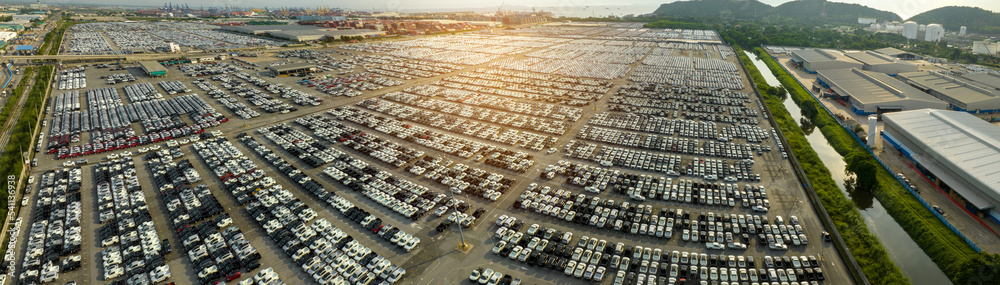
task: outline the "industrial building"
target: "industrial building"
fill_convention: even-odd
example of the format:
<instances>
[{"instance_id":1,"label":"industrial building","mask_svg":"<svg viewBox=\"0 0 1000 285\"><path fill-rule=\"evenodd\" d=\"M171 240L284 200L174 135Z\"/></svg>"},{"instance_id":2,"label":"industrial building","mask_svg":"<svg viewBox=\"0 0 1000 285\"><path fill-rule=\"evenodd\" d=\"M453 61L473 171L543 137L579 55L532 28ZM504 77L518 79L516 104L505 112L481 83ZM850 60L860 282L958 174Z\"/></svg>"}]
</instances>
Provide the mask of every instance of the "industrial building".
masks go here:
<instances>
[{"instance_id":1,"label":"industrial building","mask_svg":"<svg viewBox=\"0 0 1000 285\"><path fill-rule=\"evenodd\" d=\"M948 103L951 110L973 113L993 113L1000 112L1000 90L965 78L951 76L943 73L923 71L922 72L902 73L898 75L898 79L930 94Z\"/></svg>"},{"instance_id":2,"label":"industrial building","mask_svg":"<svg viewBox=\"0 0 1000 285\"><path fill-rule=\"evenodd\" d=\"M962 78L966 79L993 89L1000 90L1000 75L990 72L979 72L977 73L971 73L963 75Z\"/></svg>"},{"instance_id":3,"label":"industrial building","mask_svg":"<svg viewBox=\"0 0 1000 285\"><path fill-rule=\"evenodd\" d=\"M907 72L916 72L918 69L917 65L909 62L903 61L895 57L872 51L864 51L858 52L846 53L845 55L861 63L862 63L862 70L879 72L891 75Z\"/></svg>"},{"instance_id":4,"label":"industrial building","mask_svg":"<svg viewBox=\"0 0 1000 285\"><path fill-rule=\"evenodd\" d=\"M917 170L944 191L962 206L981 217L988 217L1000 224L1000 216L995 209L1000 197L1000 128L968 113L943 110L922 109L883 115L884 127L881 135L885 142L894 147L904 156L914 162Z\"/></svg>"},{"instance_id":5,"label":"industrial building","mask_svg":"<svg viewBox=\"0 0 1000 285\"><path fill-rule=\"evenodd\" d=\"M165 67L159 63L155 61L141 61L139 63L144 72L148 75L152 77L157 77L166 76L167 71Z\"/></svg>"},{"instance_id":6,"label":"industrial building","mask_svg":"<svg viewBox=\"0 0 1000 285\"><path fill-rule=\"evenodd\" d=\"M902 60L919 60L925 58L918 54L908 52L890 47L886 47L888 48L876 49L875 52Z\"/></svg>"},{"instance_id":7,"label":"industrial building","mask_svg":"<svg viewBox=\"0 0 1000 285\"><path fill-rule=\"evenodd\" d=\"M246 26L225 26L221 29L246 34L253 34L257 35L264 34L283 39L302 42L305 41L315 41L322 40L326 38L339 39L344 36L355 37L357 36L368 37L385 35L385 32L371 29L354 29L340 30L333 28L327 28L315 26L287 25L248 25Z\"/></svg>"},{"instance_id":8,"label":"industrial building","mask_svg":"<svg viewBox=\"0 0 1000 285\"><path fill-rule=\"evenodd\" d=\"M817 82L820 86L829 88L831 93L824 92L823 96L849 101L853 112L859 115L875 114L928 108L939 109L944 109L948 107L947 103L891 77L883 73L862 70L857 68L849 69L832 69L819 71Z\"/></svg>"},{"instance_id":9,"label":"industrial building","mask_svg":"<svg viewBox=\"0 0 1000 285\"><path fill-rule=\"evenodd\" d=\"M837 69L862 68L863 64L836 51L817 49L803 49L790 52L792 62L801 67L806 71L810 73L815 73L820 70Z\"/></svg>"},{"instance_id":10,"label":"industrial building","mask_svg":"<svg viewBox=\"0 0 1000 285\"><path fill-rule=\"evenodd\" d=\"M316 65L307 63L289 63L291 64L286 64L269 67L267 68L276 76L285 75L306 72L312 72L316 70Z\"/></svg>"},{"instance_id":11,"label":"industrial building","mask_svg":"<svg viewBox=\"0 0 1000 285\"><path fill-rule=\"evenodd\" d=\"M1000 43L993 42L979 41L974 41L972 49L972 53L979 54L995 55L1000 53Z\"/></svg>"}]
</instances>

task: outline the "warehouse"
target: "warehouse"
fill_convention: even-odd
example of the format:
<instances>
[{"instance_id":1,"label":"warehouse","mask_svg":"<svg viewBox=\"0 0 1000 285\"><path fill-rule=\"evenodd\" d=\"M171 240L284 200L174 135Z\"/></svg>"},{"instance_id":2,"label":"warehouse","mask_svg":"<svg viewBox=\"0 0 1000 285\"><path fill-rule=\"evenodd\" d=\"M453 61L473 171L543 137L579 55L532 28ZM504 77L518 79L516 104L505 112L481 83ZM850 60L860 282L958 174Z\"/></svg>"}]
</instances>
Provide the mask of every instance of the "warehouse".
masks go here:
<instances>
[{"instance_id":1,"label":"warehouse","mask_svg":"<svg viewBox=\"0 0 1000 285\"><path fill-rule=\"evenodd\" d=\"M977 73L972 73L961 76L963 78L982 85L987 86L991 88L1000 90L1000 75L990 72L981 72Z\"/></svg>"},{"instance_id":2,"label":"warehouse","mask_svg":"<svg viewBox=\"0 0 1000 285\"><path fill-rule=\"evenodd\" d=\"M275 76L285 75L298 73L305 72L311 72L316 70L316 65L307 63L291 63L287 64L269 67L268 68Z\"/></svg>"},{"instance_id":3,"label":"warehouse","mask_svg":"<svg viewBox=\"0 0 1000 285\"><path fill-rule=\"evenodd\" d=\"M922 109L883 115L884 129L881 134L883 139L898 150L904 156L912 160L919 171L972 213L991 218L1000 224L1000 216L995 209L1000 197L1000 128L968 113L943 110Z\"/></svg>"},{"instance_id":4,"label":"warehouse","mask_svg":"<svg viewBox=\"0 0 1000 285\"><path fill-rule=\"evenodd\" d=\"M971 80L960 77L955 77L941 73L924 71L920 72L902 73L897 76L898 79L930 94L948 103L951 110L973 113L993 113L1000 112L1000 90L979 83Z\"/></svg>"},{"instance_id":5,"label":"warehouse","mask_svg":"<svg viewBox=\"0 0 1000 285\"><path fill-rule=\"evenodd\" d=\"M820 70L854 68L862 68L863 64L845 56L841 53L836 51L816 49L803 49L791 52L791 59L794 64L801 67L806 71L810 73L815 73Z\"/></svg>"},{"instance_id":6,"label":"warehouse","mask_svg":"<svg viewBox=\"0 0 1000 285\"><path fill-rule=\"evenodd\" d=\"M894 76L899 73L912 72L918 71L917 67L918 66L912 63L903 61L891 56L871 51L847 53L845 55L863 64L862 69L868 71L880 72Z\"/></svg>"},{"instance_id":7,"label":"warehouse","mask_svg":"<svg viewBox=\"0 0 1000 285\"><path fill-rule=\"evenodd\" d=\"M166 68L159 63L155 61L140 61L140 65L144 72L148 75L152 77L157 77L166 76Z\"/></svg>"},{"instance_id":8,"label":"warehouse","mask_svg":"<svg viewBox=\"0 0 1000 285\"><path fill-rule=\"evenodd\" d=\"M919 60L924 57L917 54L904 51L890 47L875 50L875 52L902 60Z\"/></svg>"},{"instance_id":9,"label":"warehouse","mask_svg":"<svg viewBox=\"0 0 1000 285\"><path fill-rule=\"evenodd\" d=\"M891 77L883 73L861 70L857 68L850 69L843 69L821 70L817 79L818 83L832 92L831 97L838 99L845 99L849 101L853 112L859 115L876 114L891 112L929 108L938 109L946 109L949 104Z\"/></svg>"}]
</instances>

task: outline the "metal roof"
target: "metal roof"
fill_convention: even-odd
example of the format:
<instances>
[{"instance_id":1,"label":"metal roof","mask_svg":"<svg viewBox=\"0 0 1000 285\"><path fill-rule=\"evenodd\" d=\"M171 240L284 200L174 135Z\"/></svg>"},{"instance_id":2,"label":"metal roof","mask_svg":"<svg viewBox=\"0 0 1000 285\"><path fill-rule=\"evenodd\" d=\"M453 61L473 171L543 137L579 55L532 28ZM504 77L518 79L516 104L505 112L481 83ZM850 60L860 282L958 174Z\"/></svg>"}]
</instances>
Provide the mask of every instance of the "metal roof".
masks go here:
<instances>
[{"instance_id":1,"label":"metal roof","mask_svg":"<svg viewBox=\"0 0 1000 285\"><path fill-rule=\"evenodd\" d=\"M973 81L958 77L954 77L940 73L924 71L920 72L900 73L898 77L904 79L910 83L926 89L934 90L943 95L962 103L972 103L996 99L1000 96L1000 91L990 87L982 85Z\"/></svg>"},{"instance_id":2,"label":"metal roof","mask_svg":"<svg viewBox=\"0 0 1000 285\"><path fill-rule=\"evenodd\" d=\"M141 61L140 64L148 73L159 72L166 72L166 68L164 67L159 63L155 61Z\"/></svg>"},{"instance_id":3,"label":"metal roof","mask_svg":"<svg viewBox=\"0 0 1000 285\"><path fill-rule=\"evenodd\" d=\"M841 95L848 96L863 104L877 104L883 102L895 102L903 100L916 100L921 101L943 103L942 101L926 93L908 85L885 74L877 72L865 71L855 68L843 69L822 70L818 72L820 77L826 78L825 82L835 89Z\"/></svg>"},{"instance_id":4,"label":"metal roof","mask_svg":"<svg viewBox=\"0 0 1000 285\"><path fill-rule=\"evenodd\" d=\"M888 48L877 49L874 51L884 55L893 56L897 56L903 54L914 54L909 52L890 47L886 47Z\"/></svg>"},{"instance_id":5,"label":"metal roof","mask_svg":"<svg viewBox=\"0 0 1000 285\"><path fill-rule=\"evenodd\" d=\"M919 151L916 159L925 167L937 168L935 175L952 172L961 177L950 177L961 181L949 182L955 190L967 192L972 189L964 189L954 183L962 183L978 189L980 193L990 196L996 202L1000 196L1000 128L968 113L955 111L926 109L883 114L883 121L915 144L910 148L917 147L931 157L924 157ZM966 197L978 207L984 207L982 197Z\"/></svg>"},{"instance_id":6,"label":"metal roof","mask_svg":"<svg viewBox=\"0 0 1000 285\"><path fill-rule=\"evenodd\" d=\"M846 53L845 55L862 63L868 65L875 65L893 63L897 62L896 58L883 54L878 53L870 51L864 51L862 52L858 52Z\"/></svg>"},{"instance_id":7,"label":"metal roof","mask_svg":"<svg viewBox=\"0 0 1000 285\"><path fill-rule=\"evenodd\" d=\"M792 51L792 55L797 56L807 62L835 61L839 61L856 62L856 61L850 58L843 55L842 53L834 51L817 49L804 49L800 50Z\"/></svg>"},{"instance_id":8,"label":"metal roof","mask_svg":"<svg viewBox=\"0 0 1000 285\"><path fill-rule=\"evenodd\" d=\"M304 69L315 68L316 66L315 64L305 63L289 63L291 64L277 65L279 66L268 67L271 71L278 72L295 71Z\"/></svg>"},{"instance_id":9,"label":"metal roof","mask_svg":"<svg viewBox=\"0 0 1000 285\"><path fill-rule=\"evenodd\" d=\"M974 73L968 74L962 76L963 78L971 80L983 85L991 87L995 89L1000 89L1000 75L990 72L982 72L978 73Z\"/></svg>"},{"instance_id":10,"label":"metal roof","mask_svg":"<svg viewBox=\"0 0 1000 285\"><path fill-rule=\"evenodd\" d=\"M34 49L34 46L30 45L18 45L15 47L15 51L30 51Z\"/></svg>"}]
</instances>

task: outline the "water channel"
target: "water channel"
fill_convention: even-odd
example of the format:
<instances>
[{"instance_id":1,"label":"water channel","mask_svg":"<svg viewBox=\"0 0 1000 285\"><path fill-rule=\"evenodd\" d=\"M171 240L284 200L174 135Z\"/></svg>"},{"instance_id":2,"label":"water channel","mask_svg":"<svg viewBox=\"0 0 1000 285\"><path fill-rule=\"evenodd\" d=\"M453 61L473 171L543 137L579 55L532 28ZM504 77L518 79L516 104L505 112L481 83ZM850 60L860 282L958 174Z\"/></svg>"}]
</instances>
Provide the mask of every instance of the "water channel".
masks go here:
<instances>
[{"instance_id":1,"label":"water channel","mask_svg":"<svg viewBox=\"0 0 1000 285\"><path fill-rule=\"evenodd\" d=\"M879 201L875 200L870 194L862 191L848 191L847 181L850 177L845 172L846 164L841 156L828 142L820 131L812 126L810 121L802 116L800 108L789 98L785 98L783 104L797 124L802 128L810 145L831 173L834 181L844 182L837 185L858 206L870 232L879 237L893 261L914 284L953 284L947 277L886 211ZM769 85L780 86L780 82L776 78L769 70L766 64L749 51L744 51L761 73Z\"/></svg>"}]
</instances>

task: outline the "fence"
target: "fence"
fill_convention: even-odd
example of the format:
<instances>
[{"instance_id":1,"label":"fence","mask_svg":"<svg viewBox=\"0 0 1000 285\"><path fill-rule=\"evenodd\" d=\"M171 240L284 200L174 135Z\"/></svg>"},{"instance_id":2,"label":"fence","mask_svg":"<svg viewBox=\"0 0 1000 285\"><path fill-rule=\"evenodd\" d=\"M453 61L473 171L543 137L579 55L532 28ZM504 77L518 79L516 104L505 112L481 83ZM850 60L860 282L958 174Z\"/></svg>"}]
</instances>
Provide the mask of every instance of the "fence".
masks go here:
<instances>
[{"instance_id":1,"label":"fence","mask_svg":"<svg viewBox=\"0 0 1000 285\"><path fill-rule=\"evenodd\" d=\"M981 249L970 240L960 231L956 228L940 214L929 204L918 195L915 190L905 183L901 178L894 174L895 172L876 156L870 148L856 136L852 130L837 118L836 120L856 141L860 145L887 171L907 190L922 204L943 223L969 245L973 249L977 252L981 252ZM836 118L835 114L824 104L807 88L797 79L795 81L819 103L827 113ZM791 76L791 71L789 70L783 65L779 63L778 65L787 73ZM776 62L779 62L768 54L766 55L770 57Z\"/></svg>"}]
</instances>

